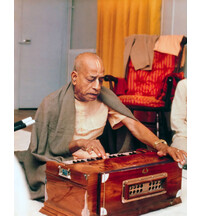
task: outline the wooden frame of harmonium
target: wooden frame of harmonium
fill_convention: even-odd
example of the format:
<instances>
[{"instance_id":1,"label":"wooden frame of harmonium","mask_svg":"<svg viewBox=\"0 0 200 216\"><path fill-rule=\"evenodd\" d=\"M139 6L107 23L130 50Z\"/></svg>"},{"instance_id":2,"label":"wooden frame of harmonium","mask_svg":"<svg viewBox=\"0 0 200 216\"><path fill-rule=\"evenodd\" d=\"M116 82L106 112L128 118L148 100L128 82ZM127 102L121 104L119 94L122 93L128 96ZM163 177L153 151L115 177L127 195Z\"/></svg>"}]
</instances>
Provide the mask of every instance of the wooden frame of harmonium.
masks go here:
<instances>
[{"instance_id":1,"label":"wooden frame of harmonium","mask_svg":"<svg viewBox=\"0 0 200 216\"><path fill-rule=\"evenodd\" d=\"M159 157L156 152L145 150L136 150L138 151L110 155L107 159L95 158L87 160L82 160L68 161L60 163L53 161L47 162L46 169L46 196L44 206L40 211L45 214L51 216L95 216L99 215L118 216L132 216L142 214L177 204L181 202L180 194L181 186L182 170L176 162L170 157Z\"/></svg>"}]
</instances>

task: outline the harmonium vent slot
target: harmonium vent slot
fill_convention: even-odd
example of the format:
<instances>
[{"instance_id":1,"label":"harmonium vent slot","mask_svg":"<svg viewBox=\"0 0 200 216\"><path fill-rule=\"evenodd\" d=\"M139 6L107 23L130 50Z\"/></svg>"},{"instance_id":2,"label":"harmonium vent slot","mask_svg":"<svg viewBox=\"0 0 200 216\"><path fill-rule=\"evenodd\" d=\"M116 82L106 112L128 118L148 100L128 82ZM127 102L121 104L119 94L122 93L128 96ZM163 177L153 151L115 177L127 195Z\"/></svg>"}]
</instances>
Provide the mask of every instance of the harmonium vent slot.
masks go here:
<instances>
[{"instance_id":1,"label":"harmonium vent slot","mask_svg":"<svg viewBox=\"0 0 200 216\"><path fill-rule=\"evenodd\" d=\"M139 200L155 196L160 195L166 193L165 186L166 185L167 173L161 173L153 175L152 175L136 178L123 181L122 186L122 203L124 203Z\"/></svg>"}]
</instances>

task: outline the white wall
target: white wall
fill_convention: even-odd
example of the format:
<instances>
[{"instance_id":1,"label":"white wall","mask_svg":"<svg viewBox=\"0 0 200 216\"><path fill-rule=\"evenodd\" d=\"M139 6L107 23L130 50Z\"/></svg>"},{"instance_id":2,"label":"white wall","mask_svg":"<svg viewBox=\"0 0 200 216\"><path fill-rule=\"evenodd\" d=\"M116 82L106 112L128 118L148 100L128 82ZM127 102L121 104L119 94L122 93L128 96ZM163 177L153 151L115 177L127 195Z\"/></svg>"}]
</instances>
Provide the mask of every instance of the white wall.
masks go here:
<instances>
[{"instance_id":1,"label":"white wall","mask_svg":"<svg viewBox=\"0 0 200 216\"><path fill-rule=\"evenodd\" d=\"M18 92L19 86L19 72L18 74L19 68L19 63L18 58L19 60L20 54L19 49L17 49L18 43L18 38L20 38L21 37L20 32L21 32L21 28L20 21L22 17L22 13L21 8L22 2L23 1L19 0L17 5L15 2L14 7L14 12L15 10L14 17L15 32L14 43L14 107L15 109L19 107L19 90ZM17 29L19 30L16 30Z\"/></svg>"},{"instance_id":2,"label":"white wall","mask_svg":"<svg viewBox=\"0 0 200 216\"><path fill-rule=\"evenodd\" d=\"M71 37L71 49L96 49L96 40L97 20L97 0L73 0L72 18Z\"/></svg>"},{"instance_id":3,"label":"white wall","mask_svg":"<svg viewBox=\"0 0 200 216\"><path fill-rule=\"evenodd\" d=\"M187 36L187 0L162 0L162 11L161 30L161 35L183 35ZM187 77L187 55L186 57L186 61L184 69L185 77ZM186 55L187 53L187 45L186 47Z\"/></svg>"},{"instance_id":4,"label":"white wall","mask_svg":"<svg viewBox=\"0 0 200 216\"><path fill-rule=\"evenodd\" d=\"M173 34L175 35L180 34L187 35L187 0L162 0L162 16L161 29L161 33L162 35Z\"/></svg>"}]
</instances>

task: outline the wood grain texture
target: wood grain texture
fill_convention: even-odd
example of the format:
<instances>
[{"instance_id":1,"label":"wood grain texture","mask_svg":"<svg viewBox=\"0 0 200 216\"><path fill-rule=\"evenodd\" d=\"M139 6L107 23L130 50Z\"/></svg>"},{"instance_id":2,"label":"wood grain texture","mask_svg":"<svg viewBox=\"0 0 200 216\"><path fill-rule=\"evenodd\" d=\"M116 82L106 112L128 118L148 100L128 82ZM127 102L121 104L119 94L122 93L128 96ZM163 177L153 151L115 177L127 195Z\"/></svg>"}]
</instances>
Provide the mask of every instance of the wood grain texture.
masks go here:
<instances>
[{"instance_id":1,"label":"wood grain texture","mask_svg":"<svg viewBox=\"0 0 200 216\"><path fill-rule=\"evenodd\" d=\"M158 157L156 153L148 151L149 152L125 156L80 163L69 165L52 161L47 162L46 172L47 180L46 188L48 197L41 211L47 215L61 215L69 216L90 215L95 216L100 215L101 208L105 208L108 216L138 215L176 204L181 202L180 197L176 197L177 192L181 189L181 183L182 171L174 161L169 157ZM141 178L155 176L161 173L167 173L167 176L164 180L163 189L167 192L164 194L152 196L138 200L125 203L122 202L123 188L123 181ZM60 176L59 175L59 167L70 171L70 179ZM107 175L108 179L104 181L104 175Z\"/></svg>"}]
</instances>

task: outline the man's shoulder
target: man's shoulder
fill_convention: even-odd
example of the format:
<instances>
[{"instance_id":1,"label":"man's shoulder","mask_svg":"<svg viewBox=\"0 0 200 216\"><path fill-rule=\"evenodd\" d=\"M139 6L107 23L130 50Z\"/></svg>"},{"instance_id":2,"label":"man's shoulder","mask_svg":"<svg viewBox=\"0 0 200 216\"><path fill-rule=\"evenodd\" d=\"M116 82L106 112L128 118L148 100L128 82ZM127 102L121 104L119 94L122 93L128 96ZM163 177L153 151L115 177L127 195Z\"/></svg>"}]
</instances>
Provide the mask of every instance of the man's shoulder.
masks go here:
<instances>
[{"instance_id":1,"label":"man's shoulder","mask_svg":"<svg viewBox=\"0 0 200 216\"><path fill-rule=\"evenodd\" d=\"M185 77L184 79L180 80L177 85L177 87L182 88L187 88L187 79Z\"/></svg>"},{"instance_id":2,"label":"man's shoulder","mask_svg":"<svg viewBox=\"0 0 200 216\"><path fill-rule=\"evenodd\" d=\"M187 93L187 79L186 78L184 79L179 81L176 88L176 92L179 92L176 94L185 95L186 97Z\"/></svg>"}]
</instances>

